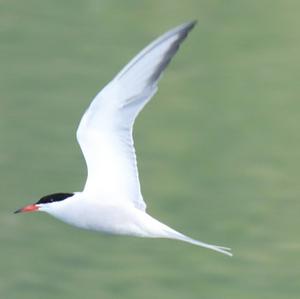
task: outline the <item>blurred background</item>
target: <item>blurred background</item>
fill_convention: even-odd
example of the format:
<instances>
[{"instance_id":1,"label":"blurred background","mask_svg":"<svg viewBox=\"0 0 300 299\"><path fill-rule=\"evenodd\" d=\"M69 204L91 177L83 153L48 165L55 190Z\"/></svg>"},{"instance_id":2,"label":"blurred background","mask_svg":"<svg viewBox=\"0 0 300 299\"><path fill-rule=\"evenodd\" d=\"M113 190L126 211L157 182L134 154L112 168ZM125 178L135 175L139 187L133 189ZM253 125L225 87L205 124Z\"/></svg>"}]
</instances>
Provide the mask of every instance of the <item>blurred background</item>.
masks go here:
<instances>
[{"instance_id":1,"label":"blurred background","mask_svg":"<svg viewBox=\"0 0 300 299\"><path fill-rule=\"evenodd\" d=\"M146 1L85 0L81 1L0 0L0 7L0 193L0 297L5 299L66 298L204 298L208 299L299 298L300 252L299 226L300 194L300 123L299 78L300 66L299 1L287 0L224 1L220 0ZM190 245L174 241L111 237L75 229L45 215L37 213L14 215L12 211L49 193L80 191L84 184L86 173L85 165L75 138L75 132L80 118L95 94L136 54L154 38L175 26L192 19L198 19L198 25L189 36L165 73L158 93L136 121L135 136L142 189L150 213L180 231L203 241L231 247L236 255L232 258Z\"/></svg>"}]
</instances>

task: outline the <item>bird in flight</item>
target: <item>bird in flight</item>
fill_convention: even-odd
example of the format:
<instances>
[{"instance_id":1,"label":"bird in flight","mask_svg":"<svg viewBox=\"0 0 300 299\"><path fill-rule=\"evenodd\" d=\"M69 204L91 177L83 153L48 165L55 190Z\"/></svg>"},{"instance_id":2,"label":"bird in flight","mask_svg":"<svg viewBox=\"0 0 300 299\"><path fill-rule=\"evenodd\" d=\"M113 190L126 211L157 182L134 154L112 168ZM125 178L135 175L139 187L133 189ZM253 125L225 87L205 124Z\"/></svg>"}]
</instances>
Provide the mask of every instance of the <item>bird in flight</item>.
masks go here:
<instances>
[{"instance_id":1,"label":"bird in flight","mask_svg":"<svg viewBox=\"0 0 300 299\"><path fill-rule=\"evenodd\" d=\"M136 56L117 74L115 78L100 91L93 100L81 119L77 132L77 138L86 162L88 173L83 192L63 193L56 193L45 196L35 203L25 206L14 213L40 211L45 212L69 224L80 228L112 234L154 238L166 238L180 240L220 252L227 255L232 256L230 248L208 244L191 238L171 228L149 215L146 211L146 206L141 193L136 158L132 133L134 122L139 113L156 93L159 79L181 44L195 25L197 21L192 21L181 25L167 32L152 42Z\"/></svg>"}]
</instances>

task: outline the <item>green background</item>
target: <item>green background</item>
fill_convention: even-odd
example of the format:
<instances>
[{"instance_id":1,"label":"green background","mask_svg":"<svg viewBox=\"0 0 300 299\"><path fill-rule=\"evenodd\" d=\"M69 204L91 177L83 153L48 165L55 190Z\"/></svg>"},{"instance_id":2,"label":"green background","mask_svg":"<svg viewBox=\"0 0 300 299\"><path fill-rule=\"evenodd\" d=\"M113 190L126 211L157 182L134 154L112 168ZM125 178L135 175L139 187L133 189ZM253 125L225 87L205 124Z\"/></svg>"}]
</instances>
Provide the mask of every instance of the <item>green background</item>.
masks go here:
<instances>
[{"instance_id":1,"label":"green background","mask_svg":"<svg viewBox=\"0 0 300 299\"><path fill-rule=\"evenodd\" d=\"M300 1L282 0L224 1L220 0L192 1L137 1L88 0L82 1L0 0L0 195L0 299L67 298L203 298L208 299L299 298L300 257L299 218L300 204L300 83L300 33ZM150 214L188 235L207 242L232 247L235 256L231 258L194 246L174 241L111 237L72 228L42 213L13 215L14 210L49 193L81 191L85 178L85 165L75 138L76 127L82 114L95 94L140 50L151 40L172 27L196 18L199 22L165 73L158 93L136 122L135 137L143 192Z\"/></svg>"}]
</instances>

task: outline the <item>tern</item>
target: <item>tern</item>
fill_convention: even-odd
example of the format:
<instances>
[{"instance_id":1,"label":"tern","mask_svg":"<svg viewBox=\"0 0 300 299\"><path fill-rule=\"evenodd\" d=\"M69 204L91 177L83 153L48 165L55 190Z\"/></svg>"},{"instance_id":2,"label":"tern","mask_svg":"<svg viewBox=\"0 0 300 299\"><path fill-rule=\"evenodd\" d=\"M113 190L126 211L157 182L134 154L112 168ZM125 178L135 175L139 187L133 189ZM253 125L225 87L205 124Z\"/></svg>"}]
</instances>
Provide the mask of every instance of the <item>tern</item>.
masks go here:
<instances>
[{"instance_id":1,"label":"tern","mask_svg":"<svg viewBox=\"0 0 300 299\"><path fill-rule=\"evenodd\" d=\"M86 162L88 173L83 192L61 193L56 193L45 196L35 203L25 206L14 213L40 211L45 212L64 222L77 227L111 234L153 238L166 238L179 240L201 246L231 256L230 248L208 244L191 238L171 228L149 215L146 211L146 206L141 193L132 132L135 119L143 108L156 93L158 82L167 66L181 44L195 25L197 21L191 21L183 24L167 32L152 42L128 63L95 97L81 119L77 132L77 138Z\"/></svg>"}]
</instances>

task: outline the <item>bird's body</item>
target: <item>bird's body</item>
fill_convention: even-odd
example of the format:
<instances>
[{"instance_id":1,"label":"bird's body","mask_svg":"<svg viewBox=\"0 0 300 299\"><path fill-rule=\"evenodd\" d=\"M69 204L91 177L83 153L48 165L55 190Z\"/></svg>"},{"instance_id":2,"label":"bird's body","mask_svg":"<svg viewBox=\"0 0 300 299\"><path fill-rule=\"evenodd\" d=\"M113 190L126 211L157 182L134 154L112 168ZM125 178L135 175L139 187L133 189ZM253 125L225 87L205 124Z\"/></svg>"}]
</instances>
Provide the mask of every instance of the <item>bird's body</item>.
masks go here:
<instances>
[{"instance_id":1,"label":"bird's body","mask_svg":"<svg viewBox=\"0 0 300 299\"><path fill-rule=\"evenodd\" d=\"M16 212L35 211L43 211L71 225L85 229L104 232L108 234L127 235L140 237L176 239L211 249L228 255L232 255L229 248L207 244L190 238L178 232L149 215L146 211L146 205L141 194L132 132L135 119L141 110L157 91L157 84L164 70L189 32L194 26L196 22L188 22L164 34L149 45L127 64L121 71L94 99L82 118L77 131L77 138L86 161L88 172L87 180L83 191L71 193L56 193L43 197L35 204L29 205Z\"/></svg>"},{"instance_id":2,"label":"bird's body","mask_svg":"<svg viewBox=\"0 0 300 299\"><path fill-rule=\"evenodd\" d=\"M162 237L166 235L164 232L164 225L146 213L123 201L122 200L102 201L97 198L93 198L92 196L88 196L81 192L77 192L71 197L62 202L54 203L49 211L46 206L44 211L61 220L71 225L81 228L96 231L100 231L108 234L127 235L131 235L141 237ZM68 213L64 212L68 209Z\"/></svg>"}]
</instances>

